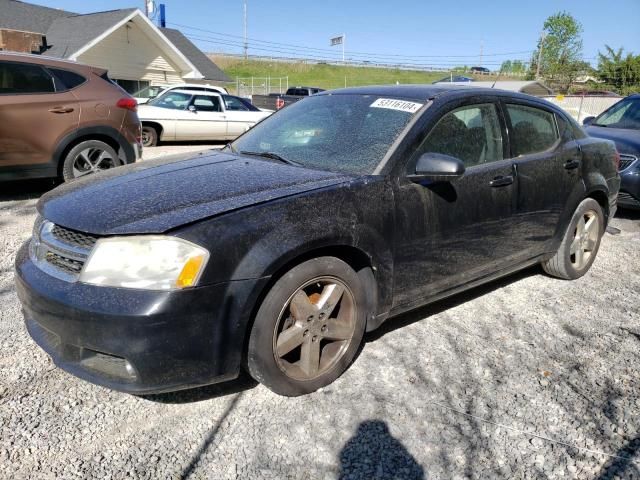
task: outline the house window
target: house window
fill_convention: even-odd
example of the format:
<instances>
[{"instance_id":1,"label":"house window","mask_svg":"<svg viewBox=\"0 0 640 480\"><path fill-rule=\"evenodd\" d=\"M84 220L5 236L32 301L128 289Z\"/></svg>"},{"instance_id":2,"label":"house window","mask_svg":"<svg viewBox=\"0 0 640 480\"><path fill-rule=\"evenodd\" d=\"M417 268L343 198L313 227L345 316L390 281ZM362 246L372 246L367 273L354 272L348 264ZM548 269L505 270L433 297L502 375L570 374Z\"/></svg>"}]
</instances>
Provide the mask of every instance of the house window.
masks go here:
<instances>
[{"instance_id":1,"label":"house window","mask_svg":"<svg viewBox=\"0 0 640 480\"><path fill-rule=\"evenodd\" d=\"M116 79L111 79L126 91L130 94L132 94L150 85L149 81L134 80Z\"/></svg>"}]
</instances>

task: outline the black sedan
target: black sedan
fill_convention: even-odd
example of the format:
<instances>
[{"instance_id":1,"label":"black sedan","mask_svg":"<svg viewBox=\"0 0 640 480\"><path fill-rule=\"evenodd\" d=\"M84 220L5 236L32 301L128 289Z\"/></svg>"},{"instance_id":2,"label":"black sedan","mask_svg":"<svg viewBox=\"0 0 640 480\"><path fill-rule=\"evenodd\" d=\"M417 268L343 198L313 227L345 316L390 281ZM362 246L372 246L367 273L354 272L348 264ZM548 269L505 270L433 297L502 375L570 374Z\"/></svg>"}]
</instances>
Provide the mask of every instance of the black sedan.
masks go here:
<instances>
[{"instance_id":1,"label":"black sedan","mask_svg":"<svg viewBox=\"0 0 640 480\"><path fill-rule=\"evenodd\" d=\"M587 117L584 121L587 133L594 137L608 139L614 141L620 154L620 167L621 183L618 201L620 206L640 210L640 93L625 98L618 102L597 117Z\"/></svg>"},{"instance_id":2,"label":"black sedan","mask_svg":"<svg viewBox=\"0 0 640 480\"><path fill-rule=\"evenodd\" d=\"M16 257L16 281L29 333L59 367L89 381L131 393L161 392L208 384L236 377L243 366L257 380L283 396L309 393L337 379L353 359L366 331L376 330L388 318L534 264L541 264L547 273L567 280L583 276L594 262L606 224L615 212L619 181L613 143L590 138L562 110L533 97L487 89L445 86L397 86L344 89L311 96L269 117L221 151L190 159L145 162L71 182L42 197L33 236Z\"/></svg>"}]
</instances>

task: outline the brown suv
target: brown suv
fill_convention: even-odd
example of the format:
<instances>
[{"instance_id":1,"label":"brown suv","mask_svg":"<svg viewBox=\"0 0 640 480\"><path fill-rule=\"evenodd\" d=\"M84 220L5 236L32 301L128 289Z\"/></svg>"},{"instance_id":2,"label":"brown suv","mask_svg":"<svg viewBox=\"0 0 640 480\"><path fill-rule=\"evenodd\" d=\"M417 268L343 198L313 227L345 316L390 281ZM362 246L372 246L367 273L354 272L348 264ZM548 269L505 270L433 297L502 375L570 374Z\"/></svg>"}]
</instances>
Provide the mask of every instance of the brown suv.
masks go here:
<instances>
[{"instance_id":1,"label":"brown suv","mask_svg":"<svg viewBox=\"0 0 640 480\"><path fill-rule=\"evenodd\" d=\"M35 55L6 53L0 52L0 181L26 178L59 177L68 180L98 171L134 162L141 157L141 128L135 99L109 80L106 70L66 61Z\"/></svg>"}]
</instances>

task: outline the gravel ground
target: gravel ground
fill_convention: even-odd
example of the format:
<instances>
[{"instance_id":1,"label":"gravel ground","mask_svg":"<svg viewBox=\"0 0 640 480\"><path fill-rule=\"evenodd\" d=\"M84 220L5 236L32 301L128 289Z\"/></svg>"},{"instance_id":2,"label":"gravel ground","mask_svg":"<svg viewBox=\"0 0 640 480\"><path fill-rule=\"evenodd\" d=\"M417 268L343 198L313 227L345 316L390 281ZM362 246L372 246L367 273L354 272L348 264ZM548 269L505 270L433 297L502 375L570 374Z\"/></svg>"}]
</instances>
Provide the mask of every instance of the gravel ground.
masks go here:
<instances>
[{"instance_id":1,"label":"gravel ground","mask_svg":"<svg viewBox=\"0 0 640 480\"><path fill-rule=\"evenodd\" d=\"M622 233L605 236L598 258L588 276L573 282L551 279L535 268L393 320L369 337L354 365L338 381L322 391L296 399L281 398L245 378L223 385L145 398L110 391L79 380L57 369L26 334L13 285L12 263L19 244L28 237L35 214L34 205L44 185L21 184L0 195L0 479L106 478L307 479L566 478L589 479L640 478L640 377L637 370L640 357L640 273L640 214L623 212L613 223Z\"/></svg>"}]
</instances>

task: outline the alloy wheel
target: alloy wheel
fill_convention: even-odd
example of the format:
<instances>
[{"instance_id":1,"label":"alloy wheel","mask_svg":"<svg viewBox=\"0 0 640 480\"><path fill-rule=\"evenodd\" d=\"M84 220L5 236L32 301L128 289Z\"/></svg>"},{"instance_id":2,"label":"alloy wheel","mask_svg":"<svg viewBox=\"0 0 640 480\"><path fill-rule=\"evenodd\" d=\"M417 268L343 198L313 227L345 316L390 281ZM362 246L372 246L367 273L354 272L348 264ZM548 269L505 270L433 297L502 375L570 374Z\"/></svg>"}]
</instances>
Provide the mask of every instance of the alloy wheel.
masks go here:
<instances>
[{"instance_id":1,"label":"alloy wheel","mask_svg":"<svg viewBox=\"0 0 640 480\"><path fill-rule=\"evenodd\" d=\"M282 308L274 333L273 346L274 357L279 368L288 376L296 380L311 380L331 370L344 355L352 341L355 331L357 315L354 295L345 283L334 277L317 277L299 287Z\"/></svg>"},{"instance_id":2,"label":"alloy wheel","mask_svg":"<svg viewBox=\"0 0 640 480\"><path fill-rule=\"evenodd\" d=\"M92 147L91 148L87 148L79 152L73 161L73 174L74 178L80 177L117 166L117 162L108 151Z\"/></svg>"},{"instance_id":3,"label":"alloy wheel","mask_svg":"<svg viewBox=\"0 0 640 480\"><path fill-rule=\"evenodd\" d=\"M589 262L597 245L600 228L598 216L593 210L587 210L581 217L576 225L573 241L570 246L570 260L573 267L578 270L583 269Z\"/></svg>"}]
</instances>

